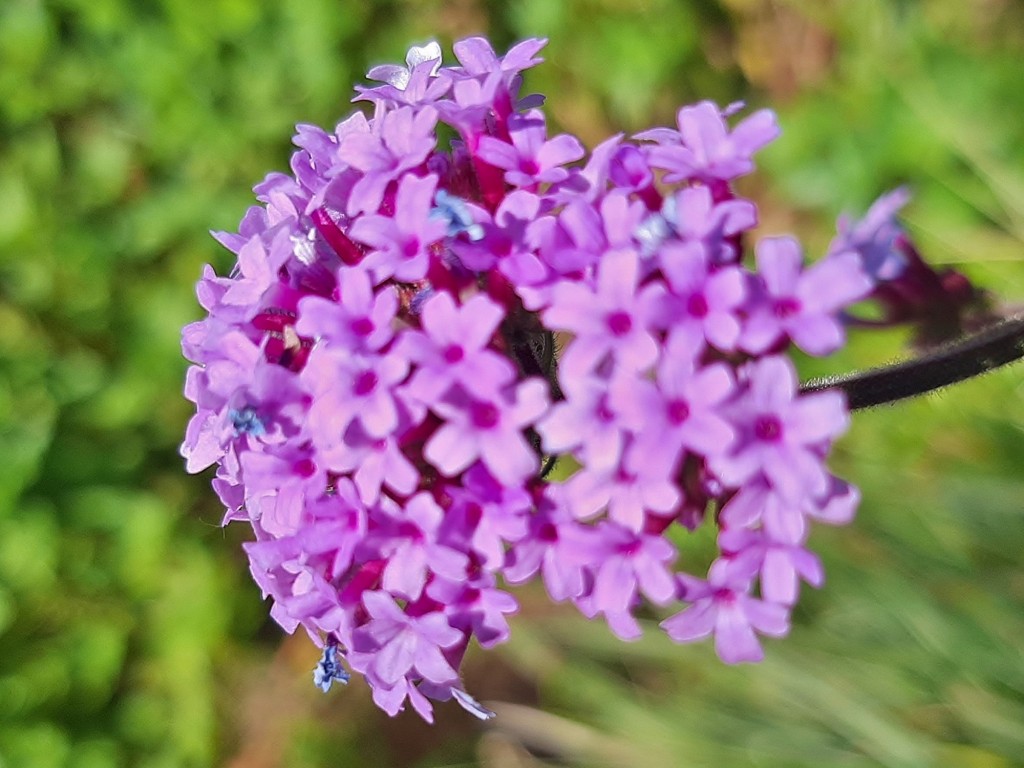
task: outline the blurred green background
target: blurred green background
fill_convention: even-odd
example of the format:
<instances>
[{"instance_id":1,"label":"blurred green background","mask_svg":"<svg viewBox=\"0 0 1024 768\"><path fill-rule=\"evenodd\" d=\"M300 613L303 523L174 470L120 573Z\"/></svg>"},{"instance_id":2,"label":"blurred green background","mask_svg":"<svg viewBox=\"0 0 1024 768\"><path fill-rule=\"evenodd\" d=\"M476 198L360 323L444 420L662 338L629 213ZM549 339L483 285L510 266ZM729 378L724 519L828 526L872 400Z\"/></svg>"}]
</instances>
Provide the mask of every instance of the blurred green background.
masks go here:
<instances>
[{"instance_id":1,"label":"blurred green background","mask_svg":"<svg viewBox=\"0 0 1024 768\"><path fill-rule=\"evenodd\" d=\"M916 403L859 414L835 455L835 469L864 489L864 504L853 527L813 534L829 575L824 591L805 593L788 640L769 643L764 664L727 669L707 646L676 647L655 630L631 645L527 588L509 646L469 659L466 686L501 713L487 730L453 706L441 706L434 728L406 713L391 721L376 710L360 682L324 697L309 681L317 654L305 637L286 638L268 619L240 552L243 528L219 529L220 509L205 477L187 477L176 451L190 409L181 396L180 326L200 315L191 289L205 261L227 270L232 260L206 233L235 227L265 171L287 168L292 125L299 121L332 125L349 111L350 86L374 63L400 60L409 44L487 32L500 50L525 35L550 37L546 64L529 74L528 87L546 93L553 121L593 145L609 133L671 123L677 105L705 98L775 107L784 136L761 156L761 173L744 187L762 205L763 233L798 232L817 254L827 245L836 213L862 211L878 193L906 181L916 192L906 220L931 260L955 265L1011 302L1024 299L1024 5L1017 0L515 0L336 2L329 0L1 0L0 7L0 761L1 768L427 766L965 766L981 768L1024 765L1024 405L1020 365ZM807 364L807 376L883 362L902 354L900 334L856 338L840 358Z\"/></svg>"}]
</instances>

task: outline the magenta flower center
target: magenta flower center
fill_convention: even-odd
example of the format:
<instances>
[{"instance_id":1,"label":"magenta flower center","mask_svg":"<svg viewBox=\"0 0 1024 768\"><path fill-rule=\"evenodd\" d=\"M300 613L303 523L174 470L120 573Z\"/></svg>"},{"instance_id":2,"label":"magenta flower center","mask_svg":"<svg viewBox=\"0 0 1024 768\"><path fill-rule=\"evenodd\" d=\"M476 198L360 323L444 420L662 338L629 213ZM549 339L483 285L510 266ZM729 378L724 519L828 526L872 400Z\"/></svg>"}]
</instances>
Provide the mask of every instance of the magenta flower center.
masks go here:
<instances>
[{"instance_id":1,"label":"magenta flower center","mask_svg":"<svg viewBox=\"0 0 1024 768\"><path fill-rule=\"evenodd\" d=\"M378 379L377 374L373 371L364 371L356 377L353 388L354 394L358 396L365 396L371 393L376 387L378 383Z\"/></svg>"},{"instance_id":2,"label":"magenta flower center","mask_svg":"<svg viewBox=\"0 0 1024 768\"><path fill-rule=\"evenodd\" d=\"M781 439L783 430L781 421L776 415L760 415L755 422L754 427L754 433L757 439L766 442L774 442Z\"/></svg>"},{"instance_id":3,"label":"magenta flower center","mask_svg":"<svg viewBox=\"0 0 1024 768\"><path fill-rule=\"evenodd\" d=\"M451 344L443 352L444 361L450 364L454 364L459 362L464 359L465 355L463 348L456 344Z\"/></svg>"},{"instance_id":4,"label":"magenta flower center","mask_svg":"<svg viewBox=\"0 0 1024 768\"><path fill-rule=\"evenodd\" d=\"M636 555L641 549L641 541L638 539L634 539L627 542L620 544L617 548L618 553L626 557L631 557Z\"/></svg>"},{"instance_id":5,"label":"magenta flower center","mask_svg":"<svg viewBox=\"0 0 1024 768\"><path fill-rule=\"evenodd\" d=\"M540 527L537 533L538 540L546 542L555 542L559 540L557 529L552 523L543 523Z\"/></svg>"},{"instance_id":6,"label":"magenta flower center","mask_svg":"<svg viewBox=\"0 0 1024 768\"><path fill-rule=\"evenodd\" d=\"M421 246L418 238L412 237L404 241L402 248L402 256L407 259L411 259L417 256L420 251Z\"/></svg>"},{"instance_id":7,"label":"magenta flower center","mask_svg":"<svg viewBox=\"0 0 1024 768\"><path fill-rule=\"evenodd\" d=\"M374 324L368 317L361 317L352 320L350 327L353 334L360 337L365 337L370 335L374 330Z\"/></svg>"},{"instance_id":8,"label":"magenta flower center","mask_svg":"<svg viewBox=\"0 0 1024 768\"><path fill-rule=\"evenodd\" d=\"M773 312L777 318L784 319L797 314L801 308L799 301L792 297L780 298L774 302Z\"/></svg>"},{"instance_id":9,"label":"magenta flower center","mask_svg":"<svg viewBox=\"0 0 1024 768\"><path fill-rule=\"evenodd\" d=\"M690 296L687 302L687 311L692 317L703 318L708 314L709 308L708 302L703 294L699 293L695 293Z\"/></svg>"},{"instance_id":10,"label":"magenta flower center","mask_svg":"<svg viewBox=\"0 0 1024 768\"><path fill-rule=\"evenodd\" d=\"M534 176L538 174L540 170L540 167L536 160L527 158L522 160L520 164L520 170L527 175Z\"/></svg>"},{"instance_id":11,"label":"magenta flower center","mask_svg":"<svg viewBox=\"0 0 1024 768\"><path fill-rule=\"evenodd\" d=\"M293 469L295 473L304 478L309 478L315 473L316 467L313 461L307 458L294 462Z\"/></svg>"},{"instance_id":12,"label":"magenta flower center","mask_svg":"<svg viewBox=\"0 0 1024 768\"><path fill-rule=\"evenodd\" d=\"M713 595L714 601L724 606L731 606L737 602L737 594L732 590L727 588L721 587L714 590Z\"/></svg>"},{"instance_id":13,"label":"magenta flower center","mask_svg":"<svg viewBox=\"0 0 1024 768\"><path fill-rule=\"evenodd\" d=\"M629 333L632 328L632 320L629 314L623 311L617 311L609 314L606 319L607 327L615 337L621 337Z\"/></svg>"},{"instance_id":14,"label":"magenta flower center","mask_svg":"<svg viewBox=\"0 0 1024 768\"><path fill-rule=\"evenodd\" d=\"M476 402L470 407L470 418L474 427L481 429L493 429L499 422L500 412L493 404Z\"/></svg>"},{"instance_id":15,"label":"magenta flower center","mask_svg":"<svg viewBox=\"0 0 1024 768\"><path fill-rule=\"evenodd\" d=\"M623 485L627 485L636 481L636 474L627 470L624 466L620 466L616 472L616 480Z\"/></svg>"},{"instance_id":16,"label":"magenta flower center","mask_svg":"<svg viewBox=\"0 0 1024 768\"><path fill-rule=\"evenodd\" d=\"M668 403L667 410L667 419L674 425L680 425L688 419L690 414L690 409L688 403L683 400L673 400Z\"/></svg>"}]
</instances>

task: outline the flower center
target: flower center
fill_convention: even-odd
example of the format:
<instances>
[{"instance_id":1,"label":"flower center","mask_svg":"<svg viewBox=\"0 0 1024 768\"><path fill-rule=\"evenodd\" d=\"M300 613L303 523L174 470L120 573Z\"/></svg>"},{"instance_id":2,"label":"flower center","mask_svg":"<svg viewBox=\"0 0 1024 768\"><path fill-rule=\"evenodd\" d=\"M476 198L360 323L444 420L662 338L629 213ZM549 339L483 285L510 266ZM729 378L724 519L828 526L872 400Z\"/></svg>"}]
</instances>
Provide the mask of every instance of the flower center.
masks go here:
<instances>
[{"instance_id":1,"label":"flower center","mask_svg":"<svg viewBox=\"0 0 1024 768\"><path fill-rule=\"evenodd\" d=\"M716 603L727 605L734 605L737 601L736 593L732 590L724 587L721 587L714 590L713 594L713 598Z\"/></svg>"},{"instance_id":2,"label":"flower center","mask_svg":"<svg viewBox=\"0 0 1024 768\"><path fill-rule=\"evenodd\" d=\"M793 315L798 313L801 308L800 304L795 298L787 297L775 301L773 309L775 316L780 319L785 319Z\"/></svg>"},{"instance_id":3,"label":"flower center","mask_svg":"<svg viewBox=\"0 0 1024 768\"><path fill-rule=\"evenodd\" d=\"M606 322L608 328L614 336L621 337L629 333L632 327L632 320L628 313L621 311L611 312L607 317Z\"/></svg>"},{"instance_id":4,"label":"flower center","mask_svg":"<svg viewBox=\"0 0 1024 768\"><path fill-rule=\"evenodd\" d=\"M474 402L470 409L470 416L472 424L479 429L492 429L498 424L500 415L498 410L492 403L486 403Z\"/></svg>"},{"instance_id":5,"label":"flower center","mask_svg":"<svg viewBox=\"0 0 1024 768\"><path fill-rule=\"evenodd\" d=\"M374 330L374 324L368 317L361 317L352 320L350 327L353 334L360 337L368 337Z\"/></svg>"},{"instance_id":6,"label":"flower center","mask_svg":"<svg viewBox=\"0 0 1024 768\"><path fill-rule=\"evenodd\" d=\"M402 256L407 259L411 259L417 256L420 251L420 243L418 238L412 237L405 241L402 248Z\"/></svg>"},{"instance_id":7,"label":"flower center","mask_svg":"<svg viewBox=\"0 0 1024 768\"><path fill-rule=\"evenodd\" d=\"M294 463L293 468L295 473L304 478L309 478L315 473L316 467L313 461L307 458L308 459L302 459Z\"/></svg>"},{"instance_id":8,"label":"flower center","mask_svg":"<svg viewBox=\"0 0 1024 768\"><path fill-rule=\"evenodd\" d=\"M774 442L781 439L783 430L781 422L777 416L773 415L761 415L756 420L754 426L754 433L757 439L766 442Z\"/></svg>"},{"instance_id":9,"label":"flower center","mask_svg":"<svg viewBox=\"0 0 1024 768\"><path fill-rule=\"evenodd\" d=\"M376 387L378 383L378 377L374 371L364 371L355 378L353 390L355 395L360 396L365 396L371 393Z\"/></svg>"},{"instance_id":10,"label":"flower center","mask_svg":"<svg viewBox=\"0 0 1024 768\"><path fill-rule=\"evenodd\" d=\"M451 344L443 352L444 361L450 364L454 364L459 362L464 359L465 355L462 347L456 344Z\"/></svg>"},{"instance_id":11,"label":"flower center","mask_svg":"<svg viewBox=\"0 0 1024 768\"><path fill-rule=\"evenodd\" d=\"M699 293L695 293L690 296L687 302L687 311L692 317L703 318L708 314L709 308L708 302L703 294Z\"/></svg>"},{"instance_id":12,"label":"flower center","mask_svg":"<svg viewBox=\"0 0 1024 768\"><path fill-rule=\"evenodd\" d=\"M687 402L683 400L673 400L668 403L667 410L667 418L673 425L678 426L687 420L690 414L690 409Z\"/></svg>"}]
</instances>

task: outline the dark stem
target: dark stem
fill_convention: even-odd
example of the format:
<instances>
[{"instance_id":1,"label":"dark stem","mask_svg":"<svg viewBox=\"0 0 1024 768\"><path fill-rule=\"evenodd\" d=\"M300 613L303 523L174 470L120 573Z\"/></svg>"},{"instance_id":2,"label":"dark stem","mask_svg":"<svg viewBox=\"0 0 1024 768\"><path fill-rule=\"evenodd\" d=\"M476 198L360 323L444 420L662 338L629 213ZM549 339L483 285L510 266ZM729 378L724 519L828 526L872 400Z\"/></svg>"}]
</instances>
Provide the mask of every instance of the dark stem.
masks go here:
<instances>
[{"instance_id":1,"label":"dark stem","mask_svg":"<svg viewBox=\"0 0 1024 768\"><path fill-rule=\"evenodd\" d=\"M812 380L802 385L801 392L813 392L827 390L841 390L846 394L849 408L854 410L892 403L905 398L921 395L987 372L1024 357L1024 315L1012 317L972 335L946 345L922 357L887 366L837 377Z\"/></svg>"}]
</instances>

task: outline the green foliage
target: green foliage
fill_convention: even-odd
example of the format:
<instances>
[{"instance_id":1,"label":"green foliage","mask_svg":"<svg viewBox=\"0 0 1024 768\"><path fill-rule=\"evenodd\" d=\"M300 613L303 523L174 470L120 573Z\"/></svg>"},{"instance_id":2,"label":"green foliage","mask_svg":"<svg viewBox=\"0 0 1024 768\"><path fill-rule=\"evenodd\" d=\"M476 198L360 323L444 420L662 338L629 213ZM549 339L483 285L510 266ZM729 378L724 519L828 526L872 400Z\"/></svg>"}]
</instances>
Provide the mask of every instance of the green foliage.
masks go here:
<instances>
[{"instance_id":1,"label":"green foliage","mask_svg":"<svg viewBox=\"0 0 1024 768\"><path fill-rule=\"evenodd\" d=\"M0 695L0 767L460 765L541 765L526 747L576 765L1011 766L1024 754L1024 675L1022 671L1024 404L1013 368L920 403L858 415L836 467L865 490L861 517L851 529L815 533L830 582L802 603L791 638L768 646L768 660L758 667L724 668L707 647L677 647L655 632L630 645L526 589L511 646L470 663L468 686L501 706L496 729L483 736L463 713L444 709L432 730L406 714L391 722L374 710L360 684L323 698L307 680L317 654L302 637L286 641L268 621L239 553L240 531L218 529L221 512L204 478L187 477L175 452L190 411L180 394L185 365L177 349L180 327L200 314L191 290L203 262L229 266L206 230L233 228L251 200L248 189L269 170L286 168L293 123L332 124L349 111L350 86L370 64L399 59L410 43L487 31L500 46L527 35L550 37L546 63L527 85L547 94L556 120L594 144L608 133L672 122L677 105L702 98L768 104L779 109L784 137L765 154L755 188L768 233L796 228L819 250L829 242L829 219L841 210L859 211L884 188L906 181L917 194L907 216L931 259L955 264L1011 302L1024 295L1024 149L1020 129L1024 9L1012 1L912 3L731 0L553 0L341 3L317 0L252 3L245 0L10 0L0 5ZM808 362L808 375L882 362L899 353L898 338L859 338L840 360Z\"/></svg>"}]
</instances>

